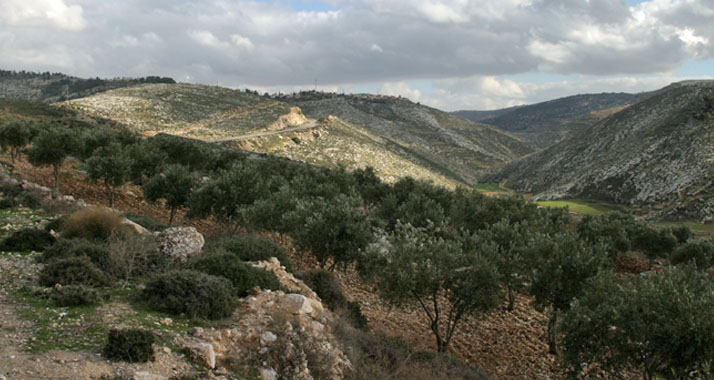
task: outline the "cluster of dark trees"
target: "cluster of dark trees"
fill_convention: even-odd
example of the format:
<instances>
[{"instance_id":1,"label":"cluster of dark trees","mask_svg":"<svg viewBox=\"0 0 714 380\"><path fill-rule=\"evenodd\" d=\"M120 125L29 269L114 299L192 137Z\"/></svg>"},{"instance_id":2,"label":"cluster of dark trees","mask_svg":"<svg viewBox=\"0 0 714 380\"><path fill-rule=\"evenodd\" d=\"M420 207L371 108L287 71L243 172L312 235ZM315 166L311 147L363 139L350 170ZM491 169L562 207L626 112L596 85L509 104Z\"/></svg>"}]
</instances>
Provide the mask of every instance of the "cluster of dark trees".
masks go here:
<instances>
[{"instance_id":1,"label":"cluster of dark trees","mask_svg":"<svg viewBox=\"0 0 714 380\"><path fill-rule=\"evenodd\" d=\"M450 190L408 177L390 185L381 181L370 167L353 171L325 169L274 157L256 155L168 135L143 138L126 130L92 129L43 124L27 134L28 139L14 142L2 136L4 128L17 128L17 124L4 124L0 129L0 141L19 158L22 147L32 143L26 154L32 164L54 166L57 192L61 163L70 155L80 160L89 178L105 186L111 206L119 187L130 181L143 186L145 198L151 202L161 201L171 212L171 222L177 210L185 209L189 217L212 218L223 225L229 235L241 229L270 231L282 237L289 236L298 251L313 255L320 265L331 270L355 264L359 272L385 300L397 305L411 304L423 310L433 332L438 351L446 351L459 324L466 316L476 316L500 306L513 309L517 293L529 295L549 316L547 341L572 376L585 377L603 370L616 376L639 368L644 378L699 379L714 377L714 318L714 282L703 270L711 266L714 246L710 240L694 238L688 228L656 228L619 213L587 218L576 224L565 209L540 208L518 197L488 197L467 189ZM617 257L641 252L652 261L667 257L675 265L640 275L615 274Z\"/></svg>"}]
</instances>

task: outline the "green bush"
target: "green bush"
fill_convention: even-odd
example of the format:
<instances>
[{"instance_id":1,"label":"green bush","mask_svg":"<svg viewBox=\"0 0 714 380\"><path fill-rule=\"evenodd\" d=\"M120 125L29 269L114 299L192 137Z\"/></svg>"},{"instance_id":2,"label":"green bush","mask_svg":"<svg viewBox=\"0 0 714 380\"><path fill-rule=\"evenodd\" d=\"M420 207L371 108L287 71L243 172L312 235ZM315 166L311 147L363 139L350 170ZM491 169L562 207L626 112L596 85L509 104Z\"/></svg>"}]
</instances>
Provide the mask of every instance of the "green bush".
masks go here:
<instances>
[{"instance_id":1,"label":"green bush","mask_svg":"<svg viewBox=\"0 0 714 380\"><path fill-rule=\"evenodd\" d=\"M99 294L95 289L80 285L68 285L56 289L51 293L50 298L60 307L82 306L87 305L93 305L98 303L102 300Z\"/></svg>"},{"instance_id":2,"label":"green bush","mask_svg":"<svg viewBox=\"0 0 714 380\"><path fill-rule=\"evenodd\" d=\"M45 226L45 230L49 232L49 231L53 231L57 232L61 231L65 221L67 220L68 216L69 215L62 215L53 219L47 224Z\"/></svg>"},{"instance_id":3,"label":"green bush","mask_svg":"<svg viewBox=\"0 0 714 380\"><path fill-rule=\"evenodd\" d=\"M37 192L31 191L25 191L16 198L19 203L23 206L32 209L37 209L41 207L43 198L41 194Z\"/></svg>"},{"instance_id":4,"label":"green bush","mask_svg":"<svg viewBox=\"0 0 714 380\"><path fill-rule=\"evenodd\" d=\"M676 265L684 263L694 262L697 267L701 269L707 268L711 266L714 258L714 245L710 239L694 239L677 247L671 257L672 264Z\"/></svg>"},{"instance_id":5,"label":"green bush","mask_svg":"<svg viewBox=\"0 0 714 380\"><path fill-rule=\"evenodd\" d=\"M257 268L241 261L236 255L226 252L222 253L218 252L201 257L194 262L192 266L195 270L215 276L220 276L230 280L238 296L242 297L246 295L251 288L258 287L262 289L280 290L280 282L273 273L260 268Z\"/></svg>"},{"instance_id":6,"label":"green bush","mask_svg":"<svg viewBox=\"0 0 714 380\"><path fill-rule=\"evenodd\" d=\"M279 245L269 238L258 234L243 234L228 238L224 238L216 241L208 242L205 250L209 251L213 250L217 251L224 250L237 256L243 261L261 261L270 259L272 257L276 257L289 273L293 270L292 264L285 250Z\"/></svg>"},{"instance_id":7,"label":"green bush","mask_svg":"<svg viewBox=\"0 0 714 380\"><path fill-rule=\"evenodd\" d=\"M84 256L78 257L71 257L55 260L45 266L40 272L39 281L40 285L50 287L56 284L67 285L77 285L104 286L109 284L109 280L106 275L93 264L88 257Z\"/></svg>"},{"instance_id":8,"label":"green bush","mask_svg":"<svg viewBox=\"0 0 714 380\"><path fill-rule=\"evenodd\" d=\"M13 198L7 197L3 197L0 201L0 208L1 210L5 210L13 208L17 206L17 201Z\"/></svg>"},{"instance_id":9,"label":"green bush","mask_svg":"<svg viewBox=\"0 0 714 380\"><path fill-rule=\"evenodd\" d=\"M362 313L358 303L348 301L344 295L338 281L333 272L322 269L314 269L301 274L300 278L316 293L329 309L342 313L353 326L362 329L367 329L368 325L368 321Z\"/></svg>"},{"instance_id":10,"label":"green bush","mask_svg":"<svg viewBox=\"0 0 714 380\"><path fill-rule=\"evenodd\" d=\"M152 345L155 340L154 335L149 331L138 329L114 329L109 331L107 342L103 351L106 358L115 361L138 362L154 361L154 354Z\"/></svg>"},{"instance_id":11,"label":"green bush","mask_svg":"<svg viewBox=\"0 0 714 380\"><path fill-rule=\"evenodd\" d=\"M130 220L153 232L157 232L165 230L168 226L164 223L152 217L144 215L140 215L131 213L125 213L124 217Z\"/></svg>"},{"instance_id":12,"label":"green bush","mask_svg":"<svg viewBox=\"0 0 714 380\"><path fill-rule=\"evenodd\" d=\"M61 231L61 235L66 238L83 238L91 240L105 240L115 232L127 230L122 226L122 219L119 214L107 208L94 207L83 209L72 214L64 221Z\"/></svg>"},{"instance_id":13,"label":"green bush","mask_svg":"<svg viewBox=\"0 0 714 380\"><path fill-rule=\"evenodd\" d=\"M55 242L55 238L48 232L40 229L28 228L15 232L0 245L0 250L7 251L38 251L43 250L51 245Z\"/></svg>"},{"instance_id":14,"label":"green bush","mask_svg":"<svg viewBox=\"0 0 714 380\"><path fill-rule=\"evenodd\" d=\"M92 263L100 269L110 274L112 265L110 253L106 245L101 243L84 239L59 239L51 246L45 250L39 260L41 263L49 263L54 260L71 257L78 257L85 256L89 258Z\"/></svg>"},{"instance_id":15,"label":"green bush","mask_svg":"<svg viewBox=\"0 0 714 380\"><path fill-rule=\"evenodd\" d=\"M164 274L150 281L139 295L139 299L146 303L151 309L172 314L185 314L191 318L197 318L218 319L230 316L235 308L234 290L231 284L227 279L210 275L196 271L184 270Z\"/></svg>"}]
</instances>

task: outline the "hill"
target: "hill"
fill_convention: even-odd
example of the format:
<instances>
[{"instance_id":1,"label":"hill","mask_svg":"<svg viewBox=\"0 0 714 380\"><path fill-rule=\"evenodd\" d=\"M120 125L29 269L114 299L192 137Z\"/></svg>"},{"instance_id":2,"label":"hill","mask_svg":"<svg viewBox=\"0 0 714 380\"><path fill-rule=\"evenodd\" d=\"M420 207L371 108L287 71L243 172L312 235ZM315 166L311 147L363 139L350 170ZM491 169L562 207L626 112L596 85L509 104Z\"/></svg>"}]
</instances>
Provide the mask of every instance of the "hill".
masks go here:
<instances>
[{"instance_id":1,"label":"hill","mask_svg":"<svg viewBox=\"0 0 714 380\"><path fill-rule=\"evenodd\" d=\"M209 141L237 140L229 143L259 153L271 153L330 167L341 165L351 168L373 165L382 178L387 179L411 175L444 184L474 183L477 170L508 162L532 151L527 146L509 135L489 127L401 99L367 99L355 96L320 95L321 99L286 98L259 96L255 93L210 86L183 84L147 84L108 91L62 103L63 107L123 123L146 135L165 133Z\"/></svg>"},{"instance_id":2,"label":"hill","mask_svg":"<svg viewBox=\"0 0 714 380\"><path fill-rule=\"evenodd\" d=\"M74 77L58 73L52 73L48 72L40 73L22 71L18 72L5 70L0 70L0 98L35 101L48 103L87 96L98 92L145 83L176 83L173 79L164 77L152 76L141 78L122 78L108 79L92 78L86 79Z\"/></svg>"},{"instance_id":3,"label":"hill","mask_svg":"<svg viewBox=\"0 0 714 380\"><path fill-rule=\"evenodd\" d=\"M543 151L506 166L497 174L488 176L488 181L506 181L517 191L536 194L538 199L554 199L566 197L580 197L645 207L651 217L694 219L710 218L714 200L711 184L714 178L711 168L711 162L714 146L714 81L689 81L670 85L648 99L614 114L593 126Z\"/></svg>"},{"instance_id":4,"label":"hill","mask_svg":"<svg viewBox=\"0 0 714 380\"><path fill-rule=\"evenodd\" d=\"M311 92L304 92L291 96L280 97L281 100L300 107L308 117L319 119L331 116L335 116L370 133L383 139L390 150L406 157L411 161L465 183L474 183L480 170L509 162L531 152L531 148L512 136L487 125L481 124L401 98L363 94L359 95L345 95Z\"/></svg>"},{"instance_id":5,"label":"hill","mask_svg":"<svg viewBox=\"0 0 714 380\"><path fill-rule=\"evenodd\" d=\"M613 113L647 98L653 94L648 92L638 94L616 93L586 94L571 96L526 106L515 107L492 111L459 111L454 114L476 121L491 125L510 133L527 141L538 149L544 149L566 138L572 133L584 130Z\"/></svg>"}]
</instances>

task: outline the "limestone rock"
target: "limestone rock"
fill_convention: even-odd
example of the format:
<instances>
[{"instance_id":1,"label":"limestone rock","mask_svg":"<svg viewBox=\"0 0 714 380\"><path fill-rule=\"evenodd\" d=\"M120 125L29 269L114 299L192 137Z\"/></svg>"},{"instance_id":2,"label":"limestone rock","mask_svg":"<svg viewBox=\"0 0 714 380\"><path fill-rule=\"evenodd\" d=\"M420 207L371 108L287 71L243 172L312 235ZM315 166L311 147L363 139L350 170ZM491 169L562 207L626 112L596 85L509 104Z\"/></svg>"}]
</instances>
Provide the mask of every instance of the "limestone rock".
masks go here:
<instances>
[{"instance_id":1,"label":"limestone rock","mask_svg":"<svg viewBox=\"0 0 714 380\"><path fill-rule=\"evenodd\" d=\"M259 371L261 380L277 380L277 374L275 370L271 368L270 369L262 368Z\"/></svg>"},{"instance_id":2,"label":"limestone rock","mask_svg":"<svg viewBox=\"0 0 714 380\"><path fill-rule=\"evenodd\" d=\"M136 232L143 235L147 234L151 234L151 231L148 230L142 226L126 218L122 219L122 224L130 227Z\"/></svg>"},{"instance_id":3,"label":"limestone rock","mask_svg":"<svg viewBox=\"0 0 714 380\"><path fill-rule=\"evenodd\" d=\"M142 371L138 371L140 372L136 372L132 378L132 380L168 380L168 378L164 376L152 374L150 372Z\"/></svg>"},{"instance_id":4,"label":"limestone rock","mask_svg":"<svg viewBox=\"0 0 714 380\"><path fill-rule=\"evenodd\" d=\"M213 345L208 343L196 343L187 346L184 348L188 349L191 354L193 359L202 365L206 367L211 369L215 368L216 364L216 356Z\"/></svg>"},{"instance_id":5,"label":"limestone rock","mask_svg":"<svg viewBox=\"0 0 714 380\"><path fill-rule=\"evenodd\" d=\"M204 244L204 236L193 227L172 227L160 232L157 236L157 241L160 252L175 261L184 262L190 257L199 254Z\"/></svg>"}]
</instances>

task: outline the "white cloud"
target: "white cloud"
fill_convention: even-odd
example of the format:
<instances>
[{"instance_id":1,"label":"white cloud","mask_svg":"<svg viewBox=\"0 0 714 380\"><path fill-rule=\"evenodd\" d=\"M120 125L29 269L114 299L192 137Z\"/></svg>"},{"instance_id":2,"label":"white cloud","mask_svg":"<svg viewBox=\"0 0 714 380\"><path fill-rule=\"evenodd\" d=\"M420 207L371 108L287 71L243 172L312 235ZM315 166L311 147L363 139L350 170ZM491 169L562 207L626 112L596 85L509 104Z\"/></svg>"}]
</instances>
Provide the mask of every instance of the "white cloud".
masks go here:
<instances>
[{"instance_id":1,"label":"white cloud","mask_svg":"<svg viewBox=\"0 0 714 380\"><path fill-rule=\"evenodd\" d=\"M81 31L86 27L87 23L83 16L83 8L79 5L68 5L62 0L3 0L0 4L0 19L7 25L17 27L29 27L38 28L49 27L73 31Z\"/></svg>"},{"instance_id":2,"label":"white cloud","mask_svg":"<svg viewBox=\"0 0 714 380\"><path fill-rule=\"evenodd\" d=\"M249 50L254 48L254 46L252 42L249 38L242 36L238 34L232 34L231 37L233 44L240 48L246 49Z\"/></svg>"},{"instance_id":3,"label":"white cloud","mask_svg":"<svg viewBox=\"0 0 714 380\"><path fill-rule=\"evenodd\" d=\"M388 82L384 83L379 91L379 94L386 95L395 96L399 96L407 98L413 101L418 101L422 98L422 94L420 90L411 88L410 85L405 82Z\"/></svg>"},{"instance_id":4,"label":"white cloud","mask_svg":"<svg viewBox=\"0 0 714 380\"><path fill-rule=\"evenodd\" d=\"M380 45L376 44L372 44L370 48L370 50L374 52L383 53L384 51L382 47Z\"/></svg>"},{"instance_id":5,"label":"white cloud","mask_svg":"<svg viewBox=\"0 0 714 380\"><path fill-rule=\"evenodd\" d=\"M209 31L205 30L193 30L188 32L188 36L194 41L202 45L214 48L228 48L228 43L224 42L217 38L214 34Z\"/></svg>"}]
</instances>

